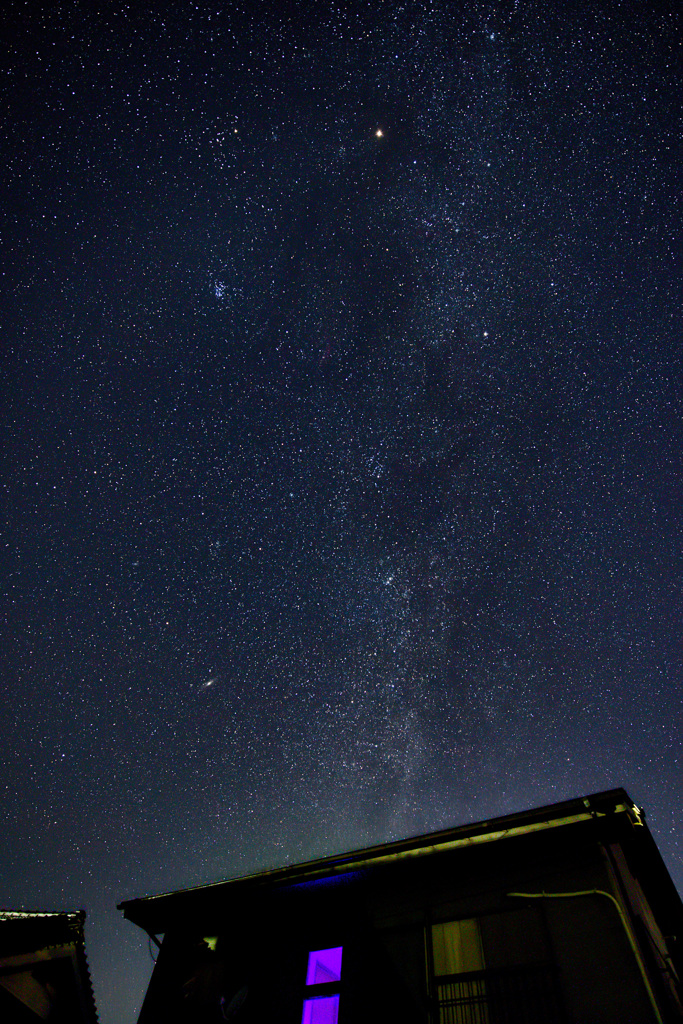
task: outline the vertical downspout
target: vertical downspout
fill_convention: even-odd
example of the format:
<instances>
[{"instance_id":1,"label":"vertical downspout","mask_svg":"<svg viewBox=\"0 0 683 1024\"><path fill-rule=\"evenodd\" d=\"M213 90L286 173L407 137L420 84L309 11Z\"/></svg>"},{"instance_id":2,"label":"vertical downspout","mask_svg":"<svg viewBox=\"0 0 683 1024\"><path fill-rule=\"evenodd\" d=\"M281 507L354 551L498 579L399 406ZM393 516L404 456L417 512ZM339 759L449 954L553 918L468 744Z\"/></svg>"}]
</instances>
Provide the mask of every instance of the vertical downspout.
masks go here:
<instances>
[{"instance_id":1,"label":"vertical downspout","mask_svg":"<svg viewBox=\"0 0 683 1024\"><path fill-rule=\"evenodd\" d=\"M527 898L561 899L597 895L607 898L615 907L630 946L636 961L653 1010L657 1024L664 1024L658 1005L647 974L645 966L630 926L618 901L612 894L604 890L596 889L591 889L571 892L546 892L534 893L512 892L506 894L510 897Z\"/></svg>"}]
</instances>

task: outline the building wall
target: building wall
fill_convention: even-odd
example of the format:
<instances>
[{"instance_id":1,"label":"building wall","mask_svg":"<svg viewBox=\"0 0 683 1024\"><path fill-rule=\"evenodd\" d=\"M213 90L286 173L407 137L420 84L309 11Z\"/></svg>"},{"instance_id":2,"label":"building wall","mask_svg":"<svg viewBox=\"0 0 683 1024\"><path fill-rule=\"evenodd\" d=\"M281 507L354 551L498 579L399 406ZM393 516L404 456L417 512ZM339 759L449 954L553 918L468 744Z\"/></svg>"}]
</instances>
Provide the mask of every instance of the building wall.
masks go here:
<instances>
[{"instance_id":1,"label":"building wall","mask_svg":"<svg viewBox=\"0 0 683 1024\"><path fill-rule=\"evenodd\" d=\"M655 1018L634 958L615 907L603 896L588 896L572 899L546 901L545 909L552 938L554 956L559 968L568 1019L573 1024L622 1024L627 1021L637 1024L651 1024Z\"/></svg>"},{"instance_id":2,"label":"building wall","mask_svg":"<svg viewBox=\"0 0 683 1024\"><path fill-rule=\"evenodd\" d=\"M430 1001L425 938L434 922L478 918L489 969L555 964L564 1013L556 1018L562 1024L650 1024L656 1019L615 907L601 895L528 901L509 897L509 892L560 892L610 888L612 881L600 845L587 837L570 843L556 832L382 865L370 871L271 890L250 890L193 918L191 913L166 935L139 1024L217 1021L221 997L224 1007L246 985L250 995L234 1019L239 1024L262 1021L300 1024L304 995L308 952L343 945L340 1024L373 1024L385 1020L397 1024L428 1024ZM218 937L213 951L201 939Z\"/></svg>"}]
</instances>

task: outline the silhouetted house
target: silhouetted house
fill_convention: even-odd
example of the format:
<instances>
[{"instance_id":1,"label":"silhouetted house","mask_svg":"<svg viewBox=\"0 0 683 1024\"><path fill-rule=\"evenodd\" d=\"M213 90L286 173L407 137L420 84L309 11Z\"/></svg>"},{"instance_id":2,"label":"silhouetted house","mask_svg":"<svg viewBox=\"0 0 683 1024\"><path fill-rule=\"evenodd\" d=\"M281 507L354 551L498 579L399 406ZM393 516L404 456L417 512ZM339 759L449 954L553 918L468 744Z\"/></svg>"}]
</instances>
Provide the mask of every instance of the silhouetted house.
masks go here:
<instances>
[{"instance_id":1,"label":"silhouetted house","mask_svg":"<svg viewBox=\"0 0 683 1024\"><path fill-rule=\"evenodd\" d=\"M683 935L683 907L639 809L620 789L534 810L206 886L122 903L125 916L162 941L139 1024L231 1021L276 1024L501 1024L666 1024L683 1019L680 998L680 949L674 937Z\"/></svg>"},{"instance_id":2,"label":"silhouetted house","mask_svg":"<svg viewBox=\"0 0 683 1024\"><path fill-rule=\"evenodd\" d=\"M5 1024L36 1024L41 1021L51 1024L97 1024L97 1016L85 952L84 939L85 912L37 913L18 911L0 911L0 1023Z\"/></svg>"}]
</instances>

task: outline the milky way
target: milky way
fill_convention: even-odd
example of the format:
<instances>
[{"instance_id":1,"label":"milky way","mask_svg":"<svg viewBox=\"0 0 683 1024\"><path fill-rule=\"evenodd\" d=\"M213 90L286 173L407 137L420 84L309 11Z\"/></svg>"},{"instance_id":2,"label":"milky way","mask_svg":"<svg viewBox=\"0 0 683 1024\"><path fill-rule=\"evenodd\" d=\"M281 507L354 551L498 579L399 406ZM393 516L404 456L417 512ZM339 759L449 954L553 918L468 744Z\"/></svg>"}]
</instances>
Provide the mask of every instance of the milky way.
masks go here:
<instances>
[{"instance_id":1,"label":"milky way","mask_svg":"<svg viewBox=\"0 0 683 1024\"><path fill-rule=\"evenodd\" d=\"M185 4L90 14L69 3L7 14L2 94L11 116L3 149L6 268L3 287L4 583L2 674L9 697L2 733L4 810L12 824L0 840L0 901L9 908L87 908L90 958L103 1022L132 1020L151 966L145 942L115 911L116 901L623 785L646 810L667 862L680 886L682 485L680 231L680 18L675 6L513 4L456 7L452 4L249 5L224 12Z\"/></svg>"}]
</instances>

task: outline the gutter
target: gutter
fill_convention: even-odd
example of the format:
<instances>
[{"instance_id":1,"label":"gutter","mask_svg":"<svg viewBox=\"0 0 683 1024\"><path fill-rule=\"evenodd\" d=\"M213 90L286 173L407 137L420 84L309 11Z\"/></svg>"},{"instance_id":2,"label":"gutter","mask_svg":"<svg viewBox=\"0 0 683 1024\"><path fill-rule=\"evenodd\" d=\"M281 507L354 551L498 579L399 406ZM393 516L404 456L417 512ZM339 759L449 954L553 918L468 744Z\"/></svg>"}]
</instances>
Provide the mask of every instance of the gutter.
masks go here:
<instances>
[{"instance_id":1,"label":"gutter","mask_svg":"<svg viewBox=\"0 0 683 1024\"><path fill-rule=\"evenodd\" d=\"M589 811L558 819L554 819L461 838L435 844L364 859L353 859L348 862L331 866L332 871L337 872L401 860L414 858L482 844L532 833L579 822L603 818L622 812L631 813L632 808L624 804L619 804L607 814L603 812ZM330 870L319 869L311 871L306 877L327 874ZM263 874L272 874L277 872Z\"/></svg>"},{"instance_id":2,"label":"gutter","mask_svg":"<svg viewBox=\"0 0 683 1024\"><path fill-rule=\"evenodd\" d=\"M153 912L155 904L172 897L186 898L199 894L203 890L216 890L220 888L279 883L283 886L299 884L305 881L325 878L360 869L369 869L377 865L395 863L454 850L474 847L508 838L519 837L568 825L611 817L618 814L626 814L630 820L640 823L637 810L632 804L622 801L604 811L595 810L586 799L586 810L560 817L467 835L426 845L420 845L382 854L364 855L364 851L325 859L294 867L280 867L216 883L210 883L184 890L145 897L121 903L117 908L124 911L124 916L148 931L148 926L137 920L136 910ZM153 928L158 932L162 928Z\"/></svg>"}]
</instances>

